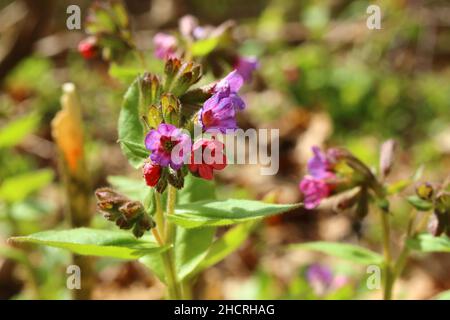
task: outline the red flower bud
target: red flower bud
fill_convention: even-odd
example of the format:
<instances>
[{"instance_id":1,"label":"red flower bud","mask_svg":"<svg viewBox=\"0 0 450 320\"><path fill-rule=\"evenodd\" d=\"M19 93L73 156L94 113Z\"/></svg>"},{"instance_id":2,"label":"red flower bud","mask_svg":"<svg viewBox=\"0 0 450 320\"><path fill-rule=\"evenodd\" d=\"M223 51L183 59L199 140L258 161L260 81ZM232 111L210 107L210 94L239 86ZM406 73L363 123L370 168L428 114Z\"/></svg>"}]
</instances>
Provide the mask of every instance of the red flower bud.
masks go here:
<instances>
[{"instance_id":1,"label":"red flower bud","mask_svg":"<svg viewBox=\"0 0 450 320\"><path fill-rule=\"evenodd\" d=\"M83 56L84 59L91 59L97 54L96 38L92 37L88 37L88 38L82 40L78 45L78 49L79 53Z\"/></svg>"},{"instance_id":2,"label":"red flower bud","mask_svg":"<svg viewBox=\"0 0 450 320\"><path fill-rule=\"evenodd\" d=\"M161 168L159 165L148 162L143 166L143 176L145 179L146 183L148 186L153 187L157 184L161 175Z\"/></svg>"}]
</instances>

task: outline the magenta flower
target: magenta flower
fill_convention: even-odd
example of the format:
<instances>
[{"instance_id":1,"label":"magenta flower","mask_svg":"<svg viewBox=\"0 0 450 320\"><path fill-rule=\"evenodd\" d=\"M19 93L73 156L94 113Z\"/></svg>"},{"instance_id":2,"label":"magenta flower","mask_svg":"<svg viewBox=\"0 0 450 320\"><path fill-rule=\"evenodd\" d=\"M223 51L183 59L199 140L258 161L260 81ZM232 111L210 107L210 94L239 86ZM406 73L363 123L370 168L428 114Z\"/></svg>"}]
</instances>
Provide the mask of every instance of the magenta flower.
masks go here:
<instances>
[{"instance_id":1,"label":"magenta flower","mask_svg":"<svg viewBox=\"0 0 450 320\"><path fill-rule=\"evenodd\" d=\"M238 57L234 67L237 71L242 77L246 82L251 80L253 72L259 67L259 63L256 57Z\"/></svg>"},{"instance_id":2,"label":"magenta flower","mask_svg":"<svg viewBox=\"0 0 450 320\"><path fill-rule=\"evenodd\" d=\"M214 95L205 102L200 112L199 120L205 131L213 129L225 133L227 129L233 130L237 128L236 115L236 110L241 110L245 108L245 103L237 94L243 83L242 77L235 70L214 86Z\"/></svg>"},{"instance_id":3,"label":"magenta flower","mask_svg":"<svg viewBox=\"0 0 450 320\"><path fill-rule=\"evenodd\" d=\"M174 57L176 52L177 46L177 40L174 36L164 33L158 33L153 37L154 51L154 55L159 59L166 59Z\"/></svg>"},{"instance_id":4,"label":"magenta flower","mask_svg":"<svg viewBox=\"0 0 450 320\"><path fill-rule=\"evenodd\" d=\"M316 208L324 198L328 197L330 193L330 188L328 184L323 180L315 178L311 176L305 176L302 180L299 185L300 190L304 195L304 204L305 208L310 210Z\"/></svg>"},{"instance_id":5,"label":"magenta flower","mask_svg":"<svg viewBox=\"0 0 450 320\"><path fill-rule=\"evenodd\" d=\"M319 149L316 145L312 149L314 155L308 162L307 166L309 175L305 176L299 184L300 191L304 194L304 203L306 209L313 209L317 207L323 199L329 196L333 187L330 181L336 177L333 171L332 172L335 161L333 154L329 153L326 154Z\"/></svg>"},{"instance_id":6,"label":"magenta flower","mask_svg":"<svg viewBox=\"0 0 450 320\"><path fill-rule=\"evenodd\" d=\"M189 136L173 125L164 123L159 125L157 129L150 130L145 139L145 145L147 149L151 151L150 159L155 163L165 167L169 166L175 170L180 169L184 162L185 156L189 155L191 147L191 140Z\"/></svg>"}]
</instances>

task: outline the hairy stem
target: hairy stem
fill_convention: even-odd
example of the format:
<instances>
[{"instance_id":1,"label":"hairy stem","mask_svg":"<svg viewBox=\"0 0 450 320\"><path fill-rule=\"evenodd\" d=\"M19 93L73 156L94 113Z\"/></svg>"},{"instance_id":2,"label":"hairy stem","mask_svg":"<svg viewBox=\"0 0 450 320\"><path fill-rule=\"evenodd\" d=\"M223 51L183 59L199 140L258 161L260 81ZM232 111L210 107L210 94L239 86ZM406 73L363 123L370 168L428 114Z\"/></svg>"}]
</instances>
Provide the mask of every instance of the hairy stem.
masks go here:
<instances>
[{"instance_id":1,"label":"hairy stem","mask_svg":"<svg viewBox=\"0 0 450 320\"><path fill-rule=\"evenodd\" d=\"M178 281L175 267L174 246L176 229L174 225L173 225L166 216L165 223L165 244L171 246L168 250L163 253L163 257L165 270L167 281L169 297L171 299L182 299L182 292L181 285ZM174 212L176 201L176 190L173 186L169 185L168 188L167 210L166 212L167 216L174 214Z\"/></svg>"}]
</instances>

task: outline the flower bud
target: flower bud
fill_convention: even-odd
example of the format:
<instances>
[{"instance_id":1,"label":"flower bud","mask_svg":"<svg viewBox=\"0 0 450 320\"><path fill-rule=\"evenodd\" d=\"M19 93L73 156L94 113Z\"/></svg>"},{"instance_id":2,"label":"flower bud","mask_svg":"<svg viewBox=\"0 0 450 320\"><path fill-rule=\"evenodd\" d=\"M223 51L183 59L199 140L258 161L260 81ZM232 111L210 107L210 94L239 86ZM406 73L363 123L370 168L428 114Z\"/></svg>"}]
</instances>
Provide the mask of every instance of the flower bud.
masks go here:
<instances>
[{"instance_id":1,"label":"flower bud","mask_svg":"<svg viewBox=\"0 0 450 320\"><path fill-rule=\"evenodd\" d=\"M153 129L157 128L162 122L163 120L160 106L152 105L148 108L147 117L146 115L145 119L150 128Z\"/></svg>"},{"instance_id":2,"label":"flower bud","mask_svg":"<svg viewBox=\"0 0 450 320\"><path fill-rule=\"evenodd\" d=\"M174 172L173 171L168 173L167 179L169 183L173 186L178 189L182 189L184 185L184 177L182 171L183 170L178 170Z\"/></svg>"},{"instance_id":3,"label":"flower bud","mask_svg":"<svg viewBox=\"0 0 450 320\"><path fill-rule=\"evenodd\" d=\"M155 187L158 182L160 178L161 174L161 168L159 165L148 162L144 164L143 169L143 176L145 179L147 185L151 187Z\"/></svg>"},{"instance_id":4,"label":"flower bud","mask_svg":"<svg viewBox=\"0 0 450 320\"><path fill-rule=\"evenodd\" d=\"M180 100L183 104L186 103L192 104L203 103L212 96L212 92L213 93L210 86L206 87L203 87L190 90L180 96Z\"/></svg>"},{"instance_id":5,"label":"flower bud","mask_svg":"<svg viewBox=\"0 0 450 320\"><path fill-rule=\"evenodd\" d=\"M431 201L434 193L434 191L433 187L430 183L426 182L425 183L421 183L418 185L417 185L415 189L417 196L424 200L426 200Z\"/></svg>"},{"instance_id":6,"label":"flower bud","mask_svg":"<svg viewBox=\"0 0 450 320\"><path fill-rule=\"evenodd\" d=\"M96 55L98 51L97 42L97 38L93 36L91 36L87 38L82 40L78 45L78 52L82 55L84 59L91 59Z\"/></svg>"},{"instance_id":7,"label":"flower bud","mask_svg":"<svg viewBox=\"0 0 450 320\"><path fill-rule=\"evenodd\" d=\"M380 173L383 178L385 178L390 172L393 165L394 159L394 155L396 146L396 142L394 140L390 139L383 143L381 147L379 164L380 166Z\"/></svg>"},{"instance_id":8,"label":"flower bud","mask_svg":"<svg viewBox=\"0 0 450 320\"><path fill-rule=\"evenodd\" d=\"M144 208L142 204L138 201L129 201L119 208L119 210L123 215L124 218L128 221L134 221L139 218L140 215L144 214Z\"/></svg>"},{"instance_id":9,"label":"flower bud","mask_svg":"<svg viewBox=\"0 0 450 320\"><path fill-rule=\"evenodd\" d=\"M155 104L159 99L162 89L158 77L152 74L146 73L139 79L140 95L140 104L142 107L146 107L152 104Z\"/></svg>"},{"instance_id":10,"label":"flower bud","mask_svg":"<svg viewBox=\"0 0 450 320\"><path fill-rule=\"evenodd\" d=\"M177 58L171 58L166 61L165 65L164 72L166 76L165 84L164 85L165 91L169 91L173 81L177 75L181 67L181 60Z\"/></svg>"},{"instance_id":11,"label":"flower bud","mask_svg":"<svg viewBox=\"0 0 450 320\"><path fill-rule=\"evenodd\" d=\"M156 191L162 194L165 190L168 184L167 179L168 174L167 169L168 168L163 168L161 171L161 176L158 182L155 187Z\"/></svg>"},{"instance_id":12,"label":"flower bud","mask_svg":"<svg viewBox=\"0 0 450 320\"><path fill-rule=\"evenodd\" d=\"M155 226L153 220L146 213L144 207L140 201L133 201L126 197L109 188L101 188L96 190L95 194L98 200L97 206L107 220L112 221L121 229L128 230L133 228L133 234L137 237L142 236L145 230L148 230Z\"/></svg>"},{"instance_id":13,"label":"flower bud","mask_svg":"<svg viewBox=\"0 0 450 320\"><path fill-rule=\"evenodd\" d=\"M135 237L139 238L143 236L144 232L149 230L155 227L157 225L156 224L153 219L146 214L144 213L134 226L132 231Z\"/></svg>"},{"instance_id":14,"label":"flower bud","mask_svg":"<svg viewBox=\"0 0 450 320\"><path fill-rule=\"evenodd\" d=\"M172 124L176 126L178 126L180 117L180 103L178 99L172 94L168 93L169 94L164 94L161 98L161 107L163 118L165 123Z\"/></svg>"}]
</instances>

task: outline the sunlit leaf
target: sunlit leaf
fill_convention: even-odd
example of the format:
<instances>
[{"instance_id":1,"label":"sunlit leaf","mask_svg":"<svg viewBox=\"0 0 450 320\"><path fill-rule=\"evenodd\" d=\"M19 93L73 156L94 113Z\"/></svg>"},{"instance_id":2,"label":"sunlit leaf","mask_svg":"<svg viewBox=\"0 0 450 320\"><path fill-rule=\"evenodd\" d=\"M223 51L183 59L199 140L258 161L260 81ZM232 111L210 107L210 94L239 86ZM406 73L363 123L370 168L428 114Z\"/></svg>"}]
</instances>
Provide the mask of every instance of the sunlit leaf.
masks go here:
<instances>
[{"instance_id":1,"label":"sunlit leaf","mask_svg":"<svg viewBox=\"0 0 450 320\"><path fill-rule=\"evenodd\" d=\"M8 239L15 243L32 243L65 249L77 254L104 257L108 257L124 259L137 259L142 256L161 252L164 248L159 247L157 243L151 238L145 235L142 239L137 239L129 232L114 230L101 230L86 228L73 229L58 231L45 231L26 236L16 237Z\"/></svg>"},{"instance_id":2,"label":"sunlit leaf","mask_svg":"<svg viewBox=\"0 0 450 320\"><path fill-rule=\"evenodd\" d=\"M445 235L437 237L427 233L422 233L411 239L408 239L407 243L408 247L414 250L424 252L450 252L450 239Z\"/></svg>"},{"instance_id":3,"label":"sunlit leaf","mask_svg":"<svg viewBox=\"0 0 450 320\"><path fill-rule=\"evenodd\" d=\"M126 146L123 141L137 145L143 145L144 141L144 129L139 116L139 82L137 78L128 89L125 94L123 104L119 115L118 134L121 147L124 154L132 166L139 169L143 163L143 158L137 155Z\"/></svg>"},{"instance_id":4,"label":"sunlit leaf","mask_svg":"<svg viewBox=\"0 0 450 320\"><path fill-rule=\"evenodd\" d=\"M269 204L259 201L231 199L220 201L204 201L186 204L177 206L175 210L175 214L168 217L175 223L186 228L191 228L213 226L221 226L226 225L259 219L288 211L302 206L302 204Z\"/></svg>"}]
</instances>

